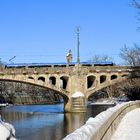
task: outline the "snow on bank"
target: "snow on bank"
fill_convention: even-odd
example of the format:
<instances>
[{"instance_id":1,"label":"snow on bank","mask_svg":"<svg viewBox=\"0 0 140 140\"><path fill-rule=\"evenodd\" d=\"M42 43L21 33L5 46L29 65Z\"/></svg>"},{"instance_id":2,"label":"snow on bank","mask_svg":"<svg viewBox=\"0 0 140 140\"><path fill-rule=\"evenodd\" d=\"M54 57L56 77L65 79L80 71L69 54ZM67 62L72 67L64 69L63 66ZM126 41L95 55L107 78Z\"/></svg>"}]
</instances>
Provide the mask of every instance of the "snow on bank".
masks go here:
<instances>
[{"instance_id":1,"label":"snow on bank","mask_svg":"<svg viewBox=\"0 0 140 140\"><path fill-rule=\"evenodd\" d=\"M0 140L17 140L15 137L15 130L13 126L11 124L3 122L0 118Z\"/></svg>"},{"instance_id":2,"label":"snow on bank","mask_svg":"<svg viewBox=\"0 0 140 140\"><path fill-rule=\"evenodd\" d=\"M3 107L8 106L8 103L2 103L1 102L0 107Z\"/></svg>"},{"instance_id":3,"label":"snow on bank","mask_svg":"<svg viewBox=\"0 0 140 140\"><path fill-rule=\"evenodd\" d=\"M124 140L140 140L140 108L136 109L135 109L127 113L124 117L120 123L111 140L121 140L119 139Z\"/></svg>"},{"instance_id":4,"label":"snow on bank","mask_svg":"<svg viewBox=\"0 0 140 140\"><path fill-rule=\"evenodd\" d=\"M100 99L90 104L97 105L109 105L116 104L117 103L117 99L115 98L104 98Z\"/></svg>"},{"instance_id":5,"label":"snow on bank","mask_svg":"<svg viewBox=\"0 0 140 140\"><path fill-rule=\"evenodd\" d=\"M63 140L91 140L91 139L99 129L106 121L106 119L107 121L109 117L120 108L126 104L128 103L121 103L123 104L119 104L114 107L110 108L106 111L104 111L99 114L94 118L90 117L87 121L86 124L76 130L72 133L66 136Z\"/></svg>"}]
</instances>

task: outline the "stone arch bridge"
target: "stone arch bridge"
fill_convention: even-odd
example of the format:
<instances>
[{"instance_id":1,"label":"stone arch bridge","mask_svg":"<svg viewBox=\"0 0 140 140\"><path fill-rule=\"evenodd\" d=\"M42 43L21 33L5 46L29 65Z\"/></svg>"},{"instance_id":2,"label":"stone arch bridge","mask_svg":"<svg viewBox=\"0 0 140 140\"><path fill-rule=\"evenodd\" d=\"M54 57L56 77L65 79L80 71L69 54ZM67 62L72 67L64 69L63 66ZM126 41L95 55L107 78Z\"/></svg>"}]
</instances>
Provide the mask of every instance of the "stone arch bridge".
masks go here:
<instances>
[{"instance_id":1,"label":"stone arch bridge","mask_svg":"<svg viewBox=\"0 0 140 140\"><path fill-rule=\"evenodd\" d=\"M103 88L119 82L126 79L127 78L134 72L139 72L140 68L139 67L135 67L107 66L83 66L79 64L78 64L74 66L71 66L68 65L64 67L38 67L10 68L1 67L0 70L0 80L7 81L14 81L27 83L36 85L49 89L51 89L57 92L63 96L65 101L64 106L66 112L85 112L86 110L86 105L88 97L92 95L94 92L99 90Z\"/></svg>"}]
</instances>

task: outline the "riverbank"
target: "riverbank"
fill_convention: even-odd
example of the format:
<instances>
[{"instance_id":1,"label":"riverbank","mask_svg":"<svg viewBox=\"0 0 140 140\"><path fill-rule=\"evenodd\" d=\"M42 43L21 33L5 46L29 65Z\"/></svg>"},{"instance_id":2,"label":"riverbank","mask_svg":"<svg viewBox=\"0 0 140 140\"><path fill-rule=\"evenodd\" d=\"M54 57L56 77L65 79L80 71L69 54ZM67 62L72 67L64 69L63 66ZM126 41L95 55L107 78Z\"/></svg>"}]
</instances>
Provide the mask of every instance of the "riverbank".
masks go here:
<instances>
[{"instance_id":1,"label":"riverbank","mask_svg":"<svg viewBox=\"0 0 140 140\"><path fill-rule=\"evenodd\" d=\"M89 103L92 105L115 105L119 102L117 102L117 98L102 98L97 100L96 100L92 102Z\"/></svg>"}]
</instances>

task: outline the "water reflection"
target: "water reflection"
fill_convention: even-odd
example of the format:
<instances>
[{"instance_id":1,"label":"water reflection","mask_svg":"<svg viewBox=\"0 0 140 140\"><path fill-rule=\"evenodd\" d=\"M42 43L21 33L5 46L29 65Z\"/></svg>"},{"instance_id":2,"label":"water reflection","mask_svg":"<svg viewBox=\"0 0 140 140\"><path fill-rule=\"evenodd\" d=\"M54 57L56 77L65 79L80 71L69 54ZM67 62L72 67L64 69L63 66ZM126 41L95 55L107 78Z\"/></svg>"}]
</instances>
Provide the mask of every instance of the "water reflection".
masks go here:
<instances>
[{"instance_id":1,"label":"water reflection","mask_svg":"<svg viewBox=\"0 0 140 140\"><path fill-rule=\"evenodd\" d=\"M15 129L16 128L22 128L21 130L17 130L17 136L21 138L19 139L27 139L32 140L30 139L35 139L40 138L38 139L43 139L45 140L46 137L46 135L48 140L51 140L52 138L51 134L54 136L52 137L57 136L59 140L60 134L63 129L60 127L62 127L61 123L62 124L64 117L64 115L62 114L35 114L26 119L19 121L14 122ZM56 134L58 133L59 135ZM41 132L41 136L40 134ZM60 129L57 129L58 128Z\"/></svg>"},{"instance_id":2,"label":"water reflection","mask_svg":"<svg viewBox=\"0 0 140 140\"><path fill-rule=\"evenodd\" d=\"M62 104L60 105L47 105L19 106L13 106L1 109L0 114L2 115L2 119L11 123L15 126L16 130L16 136L22 140L60 140L68 134L72 132L79 127L84 124L89 117L94 116L100 112L107 109L109 107L107 106L88 106L88 110L87 113L63 113L63 106ZM58 113L47 113L49 112L53 112L53 111Z\"/></svg>"},{"instance_id":3,"label":"water reflection","mask_svg":"<svg viewBox=\"0 0 140 140\"><path fill-rule=\"evenodd\" d=\"M83 125L85 123L86 117L86 113L66 113L64 119L66 120L64 120L66 128L65 126L65 130L67 134L72 132L76 129Z\"/></svg>"}]
</instances>

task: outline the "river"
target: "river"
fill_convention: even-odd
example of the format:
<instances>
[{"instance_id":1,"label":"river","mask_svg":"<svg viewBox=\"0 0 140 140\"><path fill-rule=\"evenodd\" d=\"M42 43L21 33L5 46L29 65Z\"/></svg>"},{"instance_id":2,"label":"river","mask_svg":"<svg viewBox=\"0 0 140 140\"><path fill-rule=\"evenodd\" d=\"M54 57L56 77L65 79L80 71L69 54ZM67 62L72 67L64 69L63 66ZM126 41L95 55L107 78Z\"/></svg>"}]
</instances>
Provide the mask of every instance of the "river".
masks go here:
<instances>
[{"instance_id":1,"label":"river","mask_svg":"<svg viewBox=\"0 0 140 140\"><path fill-rule=\"evenodd\" d=\"M21 140L60 140L66 136L68 134L72 132L79 127L84 124L89 117L94 117L101 112L107 109L109 107L101 105L101 106L88 105L88 108L87 113L63 113L63 104L58 104L56 105L38 105L10 106L2 108L0 108L0 113L2 117L2 121L3 120L12 124L13 124L16 130L16 137Z\"/></svg>"}]
</instances>

